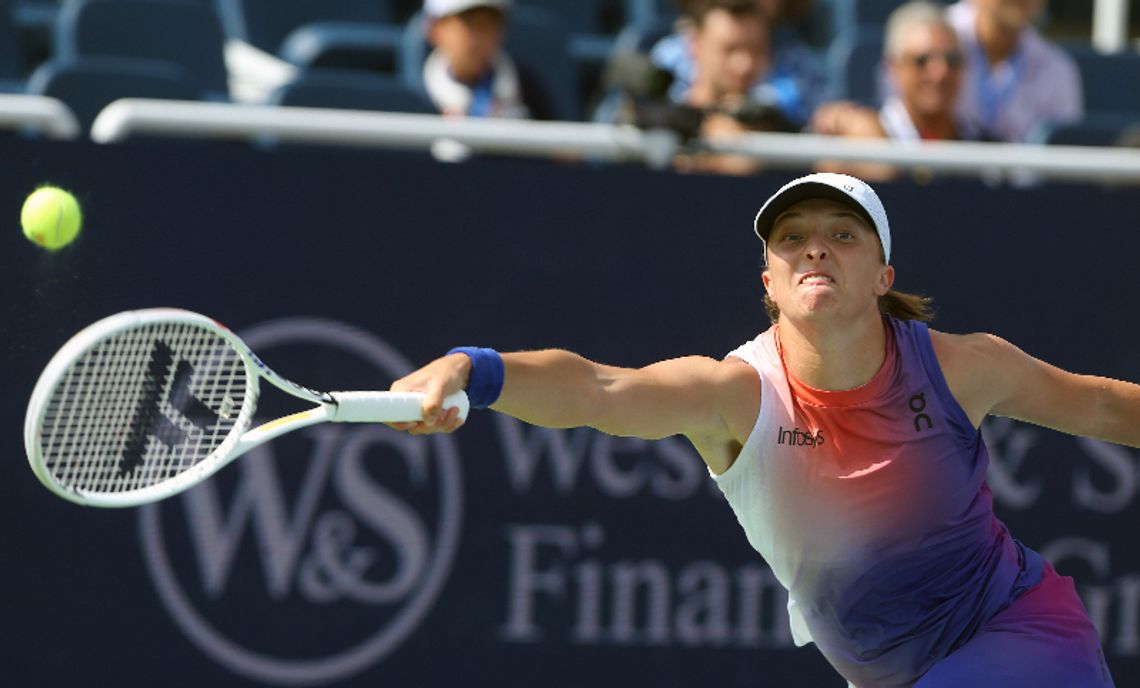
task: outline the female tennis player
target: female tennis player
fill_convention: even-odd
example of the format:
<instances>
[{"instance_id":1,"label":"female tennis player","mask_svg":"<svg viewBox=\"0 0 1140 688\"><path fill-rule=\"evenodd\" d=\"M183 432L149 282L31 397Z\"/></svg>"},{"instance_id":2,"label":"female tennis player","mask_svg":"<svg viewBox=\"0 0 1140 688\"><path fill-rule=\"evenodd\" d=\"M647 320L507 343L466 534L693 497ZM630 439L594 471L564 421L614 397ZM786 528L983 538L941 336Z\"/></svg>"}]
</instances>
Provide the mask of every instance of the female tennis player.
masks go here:
<instances>
[{"instance_id":1,"label":"female tennis player","mask_svg":"<svg viewBox=\"0 0 1140 688\"><path fill-rule=\"evenodd\" d=\"M1093 626L1070 578L1060 576L1037 553L1018 542L995 516L985 476L989 458L978 428L987 413L1014 418L1070 433L1140 447L1140 385L1070 373L1029 356L1013 345L990 334L952 335L928 329L929 300L892 290L891 239L886 213L876 193L861 180L838 174L813 174L785 185L765 203L755 219L755 231L765 243L764 289L774 326L720 360L689 356L631 370L594 363L570 352L553 350L499 354L489 349L459 348L393 384L395 390L425 392L424 421L395 426L413 433L453 431L461 424L454 412L441 411L442 396L465 388L472 401L531 423L551 427L589 426L607 433L651 439L683 433L703 457L751 542L789 592L789 615L796 644L814 642L834 668L857 688L916 686L920 688L1093 688L1113 685Z\"/></svg>"}]
</instances>

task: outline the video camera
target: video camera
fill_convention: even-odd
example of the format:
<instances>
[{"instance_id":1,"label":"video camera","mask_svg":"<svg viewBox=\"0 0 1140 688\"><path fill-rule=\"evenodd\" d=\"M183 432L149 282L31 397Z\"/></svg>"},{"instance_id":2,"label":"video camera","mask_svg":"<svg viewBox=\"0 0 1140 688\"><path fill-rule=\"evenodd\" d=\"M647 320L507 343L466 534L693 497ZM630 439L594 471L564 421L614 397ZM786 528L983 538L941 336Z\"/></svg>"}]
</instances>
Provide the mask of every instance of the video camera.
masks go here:
<instances>
[{"instance_id":1,"label":"video camera","mask_svg":"<svg viewBox=\"0 0 1140 688\"><path fill-rule=\"evenodd\" d=\"M729 116L749 128L760 131L794 132L798 129L774 103L747 101L736 107L697 107L673 102L668 95L675 78L671 73L655 65L647 55L640 53L628 53L613 57L607 67L605 79L610 91L619 91L625 100L618 117L619 123L628 123L644 129L665 129L676 132L684 142L698 137L701 126L706 116L716 114Z\"/></svg>"}]
</instances>

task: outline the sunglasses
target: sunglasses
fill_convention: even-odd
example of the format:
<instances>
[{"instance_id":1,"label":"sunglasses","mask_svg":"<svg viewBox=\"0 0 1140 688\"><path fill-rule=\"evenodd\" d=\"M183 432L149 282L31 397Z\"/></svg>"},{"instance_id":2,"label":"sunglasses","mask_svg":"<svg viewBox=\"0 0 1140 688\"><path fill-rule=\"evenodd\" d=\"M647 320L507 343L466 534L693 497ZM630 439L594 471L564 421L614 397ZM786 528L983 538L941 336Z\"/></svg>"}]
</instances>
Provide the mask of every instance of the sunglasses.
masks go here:
<instances>
[{"instance_id":1,"label":"sunglasses","mask_svg":"<svg viewBox=\"0 0 1140 688\"><path fill-rule=\"evenodd\" d=\"M906 59L920 69L923 69L935 59L939 59L943 60L948 68L953 69L957 69L961 67L963 63L963 54L957 51L948 51L946 52L933 52L923 53L907 56Z\"/></svg>"}]
</instances>

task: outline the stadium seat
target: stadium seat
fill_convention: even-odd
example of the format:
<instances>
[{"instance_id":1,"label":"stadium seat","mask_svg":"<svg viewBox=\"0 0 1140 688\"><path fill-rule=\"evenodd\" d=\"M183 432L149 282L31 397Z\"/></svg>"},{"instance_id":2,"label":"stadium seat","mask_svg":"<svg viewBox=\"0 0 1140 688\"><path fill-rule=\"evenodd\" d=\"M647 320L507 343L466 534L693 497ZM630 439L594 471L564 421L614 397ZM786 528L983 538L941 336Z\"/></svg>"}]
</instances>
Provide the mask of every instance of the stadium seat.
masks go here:
<instances>
[{"instance_id":1,"label":"stadium seat","mask_svg":"<svg viewBox=\"0 0 1140 688\"><path fill-rule=\"evenodd\" d=\"M569 34L550 13L539 9L528 7L516 7L512 13L505 47L510 55L539 79L559 120L580 121L584 109L576 88L574 64L569 52ZM430 48L425 37L425 19L421 12L409 20L403 33L398 59L399 75L414 89L423 90L422 69Z\"/></svg>"},{"instance_id":2,"label":"stadium seat","mask_svg":"<svg viewBox=\"0 0 1140 688\"><path fill-rule=\"evenodd\" d=\"M19 48L18 30L13 21L10 7L0 4L0 92L14 92L22 90L22 59Z\"/></svg>"},{"instance_id":3,"label":"stadium seat","mask_svg":"<svg viewBox=\"0 0 1140 688\"><path fill-rule=\"evenodd\" d=\"M87 131L98 113L110 103L121 98L134 97L185 100L197 100L204 96L198 80L179 65L169 62L141 59L103 58L93 57L70 63L54 61L43 64L33 72L28 81L28 92L58 98L72 110L83 130Z\"/></svg>"},{"instance_id":4,"label":"stadium seat","mask_svg":"<svg viewBox=\"0 0 1140 688\"><path fill-rule=\"evenodd\" d=\"M816 4L822 6L830 15L837 31L841 33L852 30L858 27L871 24L883 25L894 10L904 4L908 0L817 0ZM954 0L932 0L938 4L948 4Z\"/></svg>"},{"instance_id":5,"label":"stadium seat","mask_svg":"<svg viewBox=\"0 0 1140 688\"><path fill-rule=\"evenodd\" d=\"M350 22L330 22L309 23L295 29L286 36L279 53L281 58L302 68L325 67L337 67L395 73L396 54L402 34L402 27L397 25Z\"/></svg>"},{"instance_id":6,"label":"stadium seat","mask_svg":"<svg viewBox=\"0 0 1140 688\"><path fill-rule=\"evenodd\" d=\"M613 52L616 38L623 26L630 22L626 0L518 0L518 6L542 9L557 17L569 32L569 52L575 66L578 89L578 100L583 103L596 93L606 61Z\"/></svg>"},{"instance_id":7,"label":"stadium seat","mask_svg":"<svg viewBox=\"0 0 1140 688\"><path fill-rule=\"evenodd\" d=\"M562 20L570 35L570 51L575 60L592 62L598 64L603 63L611 50L615 37L630 19L627 15L626 3L621 0L518 0L518 6L543 9Z\"/></svg>"},{"instance_id":8,"label":"stadium seat","mask_svg":"<svg viewBox=\"0 0 1140 688\"><path fill-rule=\"evenodd\" d=\"M1090 114L1080 121L1071 123L1044 123L1037 126L1027 135L1027 142L1054 145L1099 146L1112 146L1121 145L1126 132L1135 131L1140 125L1140 111L1128 114L1123 113L1107 114Z\"/></svg>"},{"instance_id":9,"label":"stadium seat","mask_svg":"<svg viewBox=\"0 0 1140 688\"><path fill-rule=\"evenodd\" d=\"M828 90L832 99L849 100L876 107L880 104L882 96L882 60L884 37L884 28L880 25L864 25L839 35L832 43L825 56L826 70L831 80Z\"/></svg>"},{"instance_id":10,"label":"stadium seat","mask_svg":"<svg viewBox=\"0 0 1140 688\"><path fill-rule=\"evenodd\" d=\"M17 28L19 36L19 43L25 74L37 65L50 59L51 55L52 32L63 0L12 0L8 3L13 23Z\"/></svg>"},{"instance_id":11,"label":"stadium seat","mask_svg":"<svg viewBox=\"0 0 1140 688\"><path fill-rule=\"evenodd\" d=\"M614 46L614 51L618 53L634 52L648 54L656 43L667 36L671 35L676 29L676 17L664 16L657 16L644 20L628 23L617 36Z\"/></svg>"},{"instance_id":12,"label":"stadium seat","mask_svg":"<svg viewBox=\"0 0 1140 688\"><path fill-rule=\"evenodd\" d=\"M46 27L53 25L63 0L12 0L9 10L15 23L22 26L35 25Z\"/></svg>"},{"instance_id":13,"label":"stadium seat","mask_svg":"<svg viewBox=\"0 0 1140 688\"><path fill-rule=\"evenodd\" d=\"M1108 54L1098 52L1088 43L1067 43L1062 45L1076 61L1082 82L1086 112L1092 115L1103 113L1140 113L1140 53L1130 51Z\"/></svg>"},{"instance_id":14,"label":"stadium seat","mask_svg":"<svg viewBox=\"0 0 1140 688\"><path fill-rule=\"evenodd\" d=\"M224 39L219 18L212 6L198 2L178 0L67 0L60 11L56 26L54 55L61 63L75 63L90 57L136 58L167 62L179 66L212 98L228 98L227 72L224 57Z\"/></svg>"},{"instance_id":15,"label":"stadium seat","mask_svg":"<svg viewBox=\"0 0 1140 688\"><path fill-rule=\"evenodd\" d=\"M816 0L807 19L806 25L801 33L812 45L825 50L840 37L857 32L867 26L876 26L883 28L891 13L908 0ZM947 5L952 4L953 0L930 0L936 4Z\"/></svg>"},{"instance_id":16,"label":"stadium seat","mask_svg":"<svg viewBox=\"0 0 1140 688\"><path fill-rule=\"evenodd\" d=\"M395 70L395 58L402 32L396 17L397 0L216 0L227 37L243 41L301 67L341 67L387 71Z\"/></svg>"},{"instance_id":17,"label":"stadium seat","mask_svg":"<svg viewBox=\"0 0 1140 688\"><path fill-rule=\"evenodd\" d=\"M287 106L316 107L429 114L435 113L434 107L425 94L410 87L399 77L349 70L306 70L295 80L279 88L270 98L271 103Z\"/></svg>"},{"instance_id":18,"label":"stadium seat","mask_svg":"<svg viewBox=\"0 0 1140 688\"><path fill-rule=\"evenodd\" d=\"M675 20L678 15L678 8L676 0L626 0L627 14L630 22L644 24L654 23L657 19Z\"/></svg>"}]
</instances>

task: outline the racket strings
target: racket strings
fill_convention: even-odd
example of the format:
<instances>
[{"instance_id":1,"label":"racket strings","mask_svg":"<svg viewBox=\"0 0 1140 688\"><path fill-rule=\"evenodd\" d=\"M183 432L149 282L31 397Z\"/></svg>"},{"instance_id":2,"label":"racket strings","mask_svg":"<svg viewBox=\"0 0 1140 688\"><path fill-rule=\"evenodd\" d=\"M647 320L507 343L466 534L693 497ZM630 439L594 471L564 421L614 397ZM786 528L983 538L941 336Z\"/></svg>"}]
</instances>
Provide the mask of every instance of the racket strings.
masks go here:
<instances>
[{"instance_id":1,"label":"racket strings","mask_svg":"<svg viewBox=\"0 0 1140 688\"><path fill-rule=\"evenodd\" d=\"M238 425L249 422L244 413L249 382L242 359L225 339L205 327L190 323L167 322L146 325L117 334L99 343L74 360L51 395L43 416L42 451L47 469L61 485L75 490L100 493L120 493L139 489L170 479L201 463L224 444Z\"/></svg>"}]
</instances>

